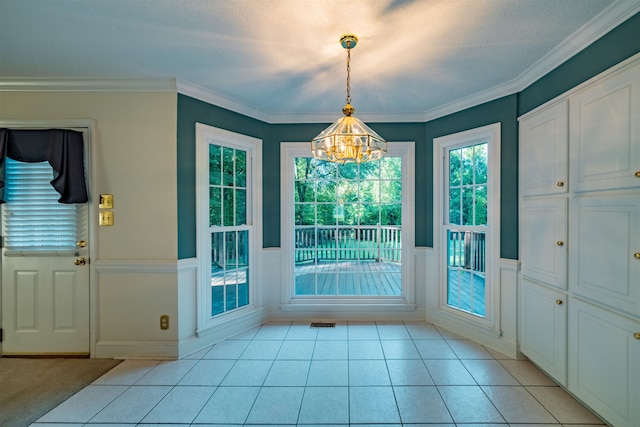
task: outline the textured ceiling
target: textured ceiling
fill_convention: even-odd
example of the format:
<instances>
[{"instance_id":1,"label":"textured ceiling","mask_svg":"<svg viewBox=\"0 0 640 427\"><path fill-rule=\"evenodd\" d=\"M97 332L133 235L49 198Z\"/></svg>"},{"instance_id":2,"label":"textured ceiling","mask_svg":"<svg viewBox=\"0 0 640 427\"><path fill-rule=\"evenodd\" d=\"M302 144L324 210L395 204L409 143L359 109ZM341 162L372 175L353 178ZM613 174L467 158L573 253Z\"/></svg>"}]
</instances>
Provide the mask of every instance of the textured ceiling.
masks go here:
<instances>
[{"instance_id":1,"label":"textured ceiling","mask_svg":"<svg viewBox=\"0 0 640 427\"><path fill-rule=\"evenodd\" d=\"M639 0L218 0L0 0L0 83L28 78L99 79L176 79L190 88L207 93L238 110L269 121L332 120L339 115L345 100L346 52L337 41L341 35L350 31L361 39L351 56L351 93L357 116L393 120L404 114L409 118L424 118L435 112L519 90L555 66L640 9Z\"/></svg>"}]
</instances>

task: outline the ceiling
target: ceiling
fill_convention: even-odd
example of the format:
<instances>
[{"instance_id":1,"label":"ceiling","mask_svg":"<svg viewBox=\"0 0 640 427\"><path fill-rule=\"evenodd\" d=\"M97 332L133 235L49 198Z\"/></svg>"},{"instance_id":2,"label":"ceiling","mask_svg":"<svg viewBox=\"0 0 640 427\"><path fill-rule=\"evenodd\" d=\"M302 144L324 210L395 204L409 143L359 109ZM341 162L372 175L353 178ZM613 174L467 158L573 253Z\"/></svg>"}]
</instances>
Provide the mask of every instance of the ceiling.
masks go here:
<instances>
[{"instance_id":1,"label":"ceiling","mask_svg":"<svg viewBox=\"0 0 640 427\"><path fill-rule=\"evenodd\" d=\"M351 94L357 117L380 121L423 121L521 90L639 10L639 0L149 0L0 0L0 90L38 88L43 80L67 87L91 87L92 81L127 82L136 82L149 89L141 82L174 82L179 91L268 122L328 122L338 118L346 96L346 52L337 41L343 33L355 33L360 41L351 54Z\"/></svg>"}]
</instances>

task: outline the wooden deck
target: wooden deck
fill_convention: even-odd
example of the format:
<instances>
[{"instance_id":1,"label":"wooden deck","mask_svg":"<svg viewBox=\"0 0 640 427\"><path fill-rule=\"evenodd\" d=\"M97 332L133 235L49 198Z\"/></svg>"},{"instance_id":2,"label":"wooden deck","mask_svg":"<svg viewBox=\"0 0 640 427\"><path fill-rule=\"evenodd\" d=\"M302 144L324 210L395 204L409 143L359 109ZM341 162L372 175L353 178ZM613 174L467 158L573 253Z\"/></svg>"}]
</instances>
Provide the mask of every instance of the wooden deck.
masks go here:
<instances>
[{"instance_id":1,"label":"wooden deck","mask_svg":"<svg viewBox=\"0 0 640 427\"><path fill-rule=\"evenodd\" d=\"M391 262L360 261L341 261L316 264L308 263L295 266L295 292L297 296L398 296L402 295L401 276L401 264ZM464 269L451 268L449 272L449 282L447 303L452 306L483 317L486 313L485 300L485 274ZM212 316L228 310L248 304L248 286L245 268L228 273L226 279L222 273L216 274L212 277Z\"/></svg>"},{"instance_id":2,"label":"wooden deck","mask_svg":"<svg viewBox=\"0 0 640 427\"><path fill-rule=\"evenodd\" d=\"M486 314L485 297L485 278L484 273L480 273L468 270L454 268L449 270L449 282L447 299L447 303L452 306L471 313L482 316Z\"/></svg>"},{"instance_id":3,"label":"wooden deck","mask_svg":"<svg viewBox=\"0 0 640 427\"><path fill-rule=\"evenodd\" d=\"M402 292L401 283L401 268L400 264L388 262L365 261L341 261L328 263L299 265L295 267L295 293L299 296L309 296L314 295L327 296L400 296Z\"/></svg>"}]
</instances>

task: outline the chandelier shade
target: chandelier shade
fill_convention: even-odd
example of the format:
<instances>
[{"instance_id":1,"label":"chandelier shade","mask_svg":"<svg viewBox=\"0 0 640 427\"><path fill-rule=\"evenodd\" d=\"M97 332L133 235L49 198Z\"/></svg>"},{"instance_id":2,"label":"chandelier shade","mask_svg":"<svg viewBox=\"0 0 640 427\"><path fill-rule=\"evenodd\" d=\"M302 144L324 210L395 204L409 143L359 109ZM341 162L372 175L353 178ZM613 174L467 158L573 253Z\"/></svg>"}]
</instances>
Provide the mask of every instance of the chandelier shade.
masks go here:
<instances>
[{"instance_id":1,"label":"chandelier shade","mask_svg":"<svg viewBox=\"0 0 640 427\"><path fill-rule=\"evenodd\" d=\"M386 141L360 120L353 116L349 116L345 115L323 131L312 140L312 153L315 158L332 162L345 162L352 161L361 163L382 158L386 152Z\"/></svg>"},{"instance_id":2,"label":"chandelier shade","mask_svg":"<svg viewBox=\"0 0 640 427\"><path fill-rule=\"evenodd\" d=\"M313 157L320 160L343 163L348 162L364 163L373 160L379 160L386 154L387 144L385 140L360 120L353 115L356 109L351 105L350 86L350 51L357 43L357 36L350 34L341 36L340 42L343 47L347 49L347 93L346 104L342 111L344 115L314 138L311 143L311 149Z\"/></svg>"}]
</instances>

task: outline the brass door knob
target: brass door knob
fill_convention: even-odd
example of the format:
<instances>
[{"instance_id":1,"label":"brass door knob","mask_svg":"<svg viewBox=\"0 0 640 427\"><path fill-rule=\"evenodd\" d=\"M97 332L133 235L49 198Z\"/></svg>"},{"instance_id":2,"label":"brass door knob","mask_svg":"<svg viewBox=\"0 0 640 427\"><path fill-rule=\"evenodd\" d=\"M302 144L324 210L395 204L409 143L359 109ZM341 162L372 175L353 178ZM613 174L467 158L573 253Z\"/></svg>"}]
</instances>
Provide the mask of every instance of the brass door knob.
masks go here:
<instances>
[{"instance_id":1,"label":"brass door knob","mask_svg":"<svg viewBox=\"0 0 640 427\"><path fill-rule=\"evenodd\" d=\"M638 178L640 178L640 171L636 171L635 173L635 177Z\"/></svg>"},{"instance_id":2,"label":"brass door knob","mask_svg":"<svg viewBox=\"0 0 640 427\"><path fill-rule=\"evenodd\" d=\"M563 303L563 301L559 299L558 299L555 301L557 305L562 305Z\"/></svg>"},{"instance_id":3,"label":"brass door knob","mask_svg":"<svg viewBox=\"0 0 640 427\"><path fill-rule=\"evenodd\" d=\"M558 241L556 242L557 246L563 247L562 246L564 245L563 241Z\"/></svg>"},{"instance_id":4,"label":"brass door knob","mask_svg":"<svg viewBox=\"0 0 640 427\"><path fill-rule=\"evenodd\" d=\"M640 332L636 332L635 334L634 332L634 338L638 340L640 340Z\"/></svg>"},{"instance_id":5,"label":"brass door knob","mask_svg":"<svg viewBox=\"0 0 640 427\"><path fill-rule=\"evenodd\" d=\"M636 252L635 254L634 252L634 258L636 259L640 259L640 252Z\"/></svg>"},{"instance_id":6,"label":"brass door knob","mask_svg":"<svg viewBox=\"0 0 640 427\"><path fill-rule=\"evenodd\" d=\"M86 258L82 257L81 258L77 258L74 262L75 265L78 266L82 265L83 266L87 264Z\"/></svg>"},{"instance_id":7,"label":"brass door knob","mask_svg":"<svg viewBox=\"0 0 640 427\"><path fill-rule=\"evenodd\" d=\"M77 247L81 248L85 248L87 246L87 242L83 240L80 240L76 242Z\"/></svg>"},{"instance_id":8,"label":"brass door knob","mask_svg":"<svg viewBox=\"0 0 640 427\"><path fill-rule=\"evenodd\" d=\"M563 187L564 186L564 182L562 181L558 181L556 185L559 187Z\"/></svg>"}]
</instances>

